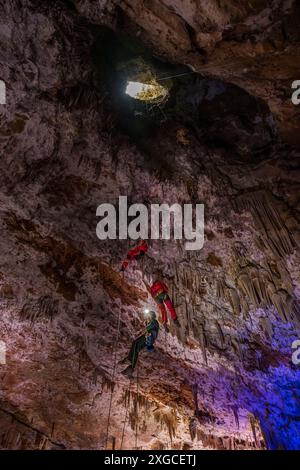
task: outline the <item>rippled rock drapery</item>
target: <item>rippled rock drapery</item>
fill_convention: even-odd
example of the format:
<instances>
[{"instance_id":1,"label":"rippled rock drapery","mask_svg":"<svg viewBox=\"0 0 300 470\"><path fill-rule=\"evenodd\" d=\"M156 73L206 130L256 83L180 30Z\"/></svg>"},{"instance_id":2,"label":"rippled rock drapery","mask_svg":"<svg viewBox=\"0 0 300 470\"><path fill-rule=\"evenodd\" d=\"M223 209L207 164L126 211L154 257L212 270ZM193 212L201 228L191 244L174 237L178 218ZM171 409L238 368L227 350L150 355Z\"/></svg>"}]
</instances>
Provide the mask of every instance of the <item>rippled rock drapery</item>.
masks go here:
<instances>
[{"instance_id":1,"label":"rippled rock drapery","mask_svg":"<svg viewBox=\"0 0 300 470\"><path fill-rule=\"evenodd\" d=\"M1 151L1 257L0 278L1 338L7 345L7 365L0 365L0 446L4 449L118 448L197 449L299 448L299 368L291 364L291 344L299 334L299 151L299 109L290 103L290 83L297 78L296 66L299 61L298 5L291 1L257 2L184 2L132 0L125 2L76 0L51 2L9 0L1 4L0 56L1 78L7 83L7 104L1 107L0 147ZM204 202L206 215L205 244L201 251L188 253L180 242L152 241L146 258L123 276L118 271L129 244L123 241L100 242L96 237L96 207L103 202L116 203L119 195L127 194L129 202L166 203ZM110 55L108 37L125 34L137 36L137 55L145 53L145 44L168 71L196 69L200 74L174 79L169 100L163 108L142 116L113 96L112 70L102 58ZM161 332L154 355L141 354L138 369L139 380L129 384L118 367L113 375L114 353L117 360L123 358L133 337L142 329L141 311L145 305L153 305L142 280L152 280L155 268L162 271L179 315L181 327L170 326L170 333ZM113 405L107 431L110 397ZM118 318L120 322L120 336L116 347Z\"/></svg>"}]
</instances>

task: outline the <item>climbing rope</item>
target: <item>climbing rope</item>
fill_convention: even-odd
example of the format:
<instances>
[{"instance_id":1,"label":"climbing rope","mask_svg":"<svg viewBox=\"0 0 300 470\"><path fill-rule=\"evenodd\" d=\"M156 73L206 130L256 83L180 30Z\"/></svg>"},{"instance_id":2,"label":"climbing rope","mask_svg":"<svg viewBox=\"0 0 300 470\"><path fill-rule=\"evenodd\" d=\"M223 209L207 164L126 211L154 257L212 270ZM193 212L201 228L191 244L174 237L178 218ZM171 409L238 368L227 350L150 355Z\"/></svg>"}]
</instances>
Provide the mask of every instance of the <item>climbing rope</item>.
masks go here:
<instances>
[{"instance_id":1,"label":"climbing rope","mask_svg":"<svg viewBox=\"0 0 300 470\"><path fill-rule=\"evenodd\" d=\"M135 449L137 450L138 433L139 417L139 379L139 366L137 361L137 377L136 375L137 383L137 389L136 408L136 424L135 441Z\"/></svg>"},{"instance_id":2,"label":"climbing rope","mask_svg":"<svg viewBox=\"0 0 300 470\"><path fill-rule=\"evenodd\" d=\"M136 365L137 369L137 377L136 375L137 383L137 398L136 405L137 415L137 419L135 433L135 448L137 448L138 430L138 407L139 387L139 386L138 365L138 360ZM125 416L123 426L121 439L120 450L122 450L125 432L126 422L127 421L128 409L130 403L130 399L129 398L126 402L125 407ZM134 321L134 327L136 331L137 323L137 319L135 316ZM128 393L130 390L132 378L131 377L130 382L127 391Z\"/></svg>"},{"instance_id":3,"label":"climbing rope","mask_svg":"<svg viewBox=\"0 0 300 470\"><path fill-rule=\"evenodd\" d=\"M179 74L169 76L160 78L157 78L157 81L163 81L168 80L170 79L179 77L192 74L197 73L199 72L193 71L189 71L191 72L187 72Z\"/></svg>"},{"instance_id":4,"label":"climbing rope","mask_svg":"<svg viewBox=\"0 0 300 470\"><path fill-rule=\"evenodd\" d=\"M244 64L249 67L252 67L256 63L249 63L249 57L241 57L239 60L229 61L222 64L215 64L209 63L198 66L197 70L187 72L183 73L166 76L156 77L156 81L159 82L187 75L193 74L197 74L199 75L204 72L210 72L215 73L213 72L218 71L222 72L224 69L228 72L233 69L236 65L240 66ZM275 56L276 52L270 52L263 55L263 59L268 58ZM263 78L255 76L255 80L264 80Z\"/></svg>"},{"instance_id":5,"label":"climbing rope","mask_svg":"<svg viewBox=\"0 0 300 470\"><path fill-rule=\"evenodd\" d=\"M114 359L113 372L112 370L111 378L112 384L113 384L116 368L117 349L117 345L119 340L120 326L120 321L121 311L119 310L118 320L117 329L117 334L116 339L114 343L114 350L113 348ZM114 386L112 385L111 388L111 392L109 406L108 417L106 433L105 446L105 450L107 450L108 438L110 422L111 412L112 403Z\"/></svg>"},{"instance_id":6,"label":"climbing rope","mask_svg":"<svg viewBox=\"0 0 300 470\"><path fill-rule=\"evenodd\" d=\"M120 446L120 450L122 450L123 443L125 432L126 421L127 421L128 408L130 401L130 396L127 401L126 399L125 410L125 417L122 432L121 442ZM130 390L130 384L127 390L128 393ZM131 381L130 379L130 383L131 385Z\"/></svg>"},{"instance_id":7,"label":"climbing rope","mask_svg":"<svg viewBox=\"0 0 300 470\"><path fill-rule=\"evenodd\" d=\"M137 417L135 433L135 447L137 450L138 430L138 420L139 422L138 415L138 407L139 387L139 383L138 366L138 362L137 364L137 377L136 375L137 383L137 399L136 403L137 403L136 407L137 413ZM130 402L130 398L126 400L125 409L125 416L123 426L121 439L120 450L122 450L125 432L125 430L127 419L128 413L128 409ZM130 384L127 390L128 393L130 391L131 383L132 379L130 379Z\"/></svg>"}]
</instances>

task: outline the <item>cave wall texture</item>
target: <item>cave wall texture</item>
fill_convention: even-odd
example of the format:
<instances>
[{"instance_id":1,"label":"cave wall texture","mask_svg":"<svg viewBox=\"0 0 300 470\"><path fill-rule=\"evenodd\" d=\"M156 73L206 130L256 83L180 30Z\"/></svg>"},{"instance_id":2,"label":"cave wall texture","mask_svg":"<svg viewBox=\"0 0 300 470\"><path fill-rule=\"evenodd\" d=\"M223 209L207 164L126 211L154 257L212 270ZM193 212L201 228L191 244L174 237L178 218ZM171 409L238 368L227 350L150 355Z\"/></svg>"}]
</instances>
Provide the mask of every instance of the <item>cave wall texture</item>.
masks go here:
<instances>
[{"instance_id":1,"label":"cave wall texture","mask_svg":"<svg viewBox=\"0 0 300 470\"><path fill-rule=\"evenodd\" d=\"M300 449L300 369L291 363L292 342L299 337L300 319L299 229L300 209L299 146L300 108L291 104L291 83L300 77L300 9L297 0L98 0L41 1L37 0L0 0L0 77L7 85L7 104L0 106L1 187L0 192L1 230L0 302L1 308L1 339L6 345L6 364L0 364L0 448L5 449L121 449ZM96 207L103 202L117 203L119 195L127 195L130 203L205 203L205 242L202 250L188 253L180 242L153 240L146 258L122 275L118 269L129 245L127 241L99 241L96 236ZM141 310L152 303L142 279L150 282L156 269L162 269L182 326L170 325L170 331L160 333L155 354L141 353L136 378L130 382L121 374L122 366L113 364L125 355L132 340L142 328ZM113 60L118 50L149 59L171 74L193 72L173 80L170 97L164 108L137 112L118 86Z\"/></svg>"}]
</instances>

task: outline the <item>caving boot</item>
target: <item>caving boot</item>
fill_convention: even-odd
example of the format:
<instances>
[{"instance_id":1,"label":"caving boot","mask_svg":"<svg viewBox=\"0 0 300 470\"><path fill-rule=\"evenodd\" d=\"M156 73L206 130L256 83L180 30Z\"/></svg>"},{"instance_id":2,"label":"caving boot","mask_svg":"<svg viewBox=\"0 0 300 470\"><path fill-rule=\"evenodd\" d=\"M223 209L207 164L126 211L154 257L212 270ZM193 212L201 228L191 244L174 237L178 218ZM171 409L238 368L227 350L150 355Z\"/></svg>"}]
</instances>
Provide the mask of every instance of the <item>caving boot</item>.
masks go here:
<instances>
[{"instance_id":1,"label":"caving boot","mask_svg":"<svg viewBox=\"0 0 300 470\"><path fill-rule=\"evenodd\" d=\"M130 364L127 368L122 371L122 373L124 376L129 378L130 380L133 376L133 369L131 365Z\"/></svg>"}]
</instances>

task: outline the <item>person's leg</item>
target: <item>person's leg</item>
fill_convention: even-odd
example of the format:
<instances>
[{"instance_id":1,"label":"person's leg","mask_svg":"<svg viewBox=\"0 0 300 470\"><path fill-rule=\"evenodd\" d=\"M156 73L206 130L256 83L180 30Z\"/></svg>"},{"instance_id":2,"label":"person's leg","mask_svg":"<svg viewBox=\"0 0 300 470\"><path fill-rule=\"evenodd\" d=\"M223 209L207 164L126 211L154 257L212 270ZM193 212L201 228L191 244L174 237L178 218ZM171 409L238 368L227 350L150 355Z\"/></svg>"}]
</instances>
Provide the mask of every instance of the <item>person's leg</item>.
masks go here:
<instances>
[{"instance_id":1,"label":"person's leg","mask_svg":"<svg viewBox=\"0 0 300 470\"><path fill-rule=\"evenodd\" d=\"M162 323L165 324L167 323L167 312L163 302L159 303L158 302L158 306L160 310L162 317Z\"/></svg>"},{"instance_id":2,"label":"person's leg","mask_svg":"<svg viewBox=\"0 0 300 470\"><path fill-rule=\"evenodd\" d=\"M153 352L154 350L154 343L157 336L154 331L146 338L146 343L147 349L149 352Z\"/></svg>"},{"instance_id":3,"label":"person's leg","mask_svg":"<svg viewBox=\"0 0 300 470\"><path fill-rule=\"evenodd\" d=\"M165 324L167 323L167 312L164 303L164 295L163 293L158 295L155 298L155 300L160 310L162 317L162 323Z\"/></svg>"},{"instance_id":4,"label":"person's leg","mask_svg":"<svg viewBox=\"0 0 300 470\"><path fill-rule=\"evenodd\" d=\"M133 369L135 368L138 358L139 353L146 345L146 340L145 335L143 335L139 337L133 342L131 349L129 353L128 358L130 360L132 368Z\"/></svg>"},{"instance_id":5,"label":"person's leg","mask_svg":"<svg viewBox=\"0 0 300 470\"><path fill-rule=\"evenodd\" d=\"M170 313L172 320L176 320L177 319L177 315L171 300L170 297L166 294L164 301L164 303L168 309Z\"/></svg>"}]
</instances>

